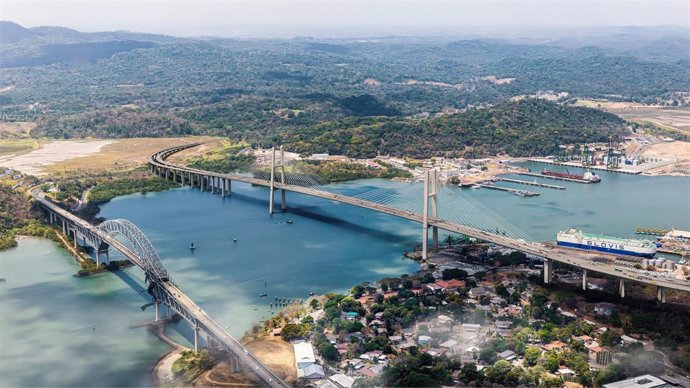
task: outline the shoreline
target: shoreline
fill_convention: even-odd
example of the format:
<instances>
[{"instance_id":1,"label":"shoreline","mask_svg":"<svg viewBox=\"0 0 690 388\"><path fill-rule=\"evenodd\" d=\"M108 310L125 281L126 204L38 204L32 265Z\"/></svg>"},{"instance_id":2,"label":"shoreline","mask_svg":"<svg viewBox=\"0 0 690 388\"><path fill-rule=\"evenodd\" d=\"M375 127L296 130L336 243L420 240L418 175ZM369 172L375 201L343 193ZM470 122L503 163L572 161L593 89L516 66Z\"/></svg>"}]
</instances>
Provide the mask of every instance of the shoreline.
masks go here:
<instances>
[{"instance_id":1,"label":"shoreline","mask_svg":"<svg viewBox=\"0 0 690 388\"><path fill-rule=\"evenodd\" d=\"M172 368L175 361L181 356L182 352L190 350L190 349L174 341L164 333L169 320L163 320L158 322L149 322L146 329L153 333L161 341L169 346L170 350L157 359L150 370L150 375L152 380L153 386L160 386L174 381L175 377Z\"/></svg>"}]
</instances>

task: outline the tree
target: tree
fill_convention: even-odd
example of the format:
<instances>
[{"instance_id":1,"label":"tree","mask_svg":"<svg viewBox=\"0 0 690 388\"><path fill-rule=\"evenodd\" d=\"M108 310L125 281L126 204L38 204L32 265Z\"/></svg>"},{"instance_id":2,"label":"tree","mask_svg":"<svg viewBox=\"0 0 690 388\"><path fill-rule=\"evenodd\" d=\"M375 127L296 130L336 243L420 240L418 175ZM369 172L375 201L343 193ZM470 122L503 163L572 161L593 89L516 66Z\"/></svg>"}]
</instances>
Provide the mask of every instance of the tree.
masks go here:
<instances>
[{"instance_id":1,"label":"tree","mask_svg":"<svg viewBox=\"0 0 690 388\"><path fill-rule=\"evenodd\" d=\"M479 359L483 361L488 364L492 364L496 359L497 355L496 351L492 348L488 347L484 348L480 351Z\"/></svg>"},{"instance_id":2,"label":"tree","mask_svg":"<svg viewBox=\"0 0 690 388\"><path fill-rule=\"evenodd\" d=\"M512 369L512 365L508 361L504 360L497 360L485 373L485 377L494 383L499 384L503 384L505 378L507 373Z\"/></svg>"},{"instance_id":3,"label":"tree","mask_svg":"<svg viewBox=\"0 0 690 388\"><path fill-rule=\"evenodd\" d=\"M319 305L319 303L317 299L312 299L310 302L310 307L315 310L316 309L318 309Z\"/></svg>"},{"instance_id":4,"label":"tree","mask_svg":"<svg viewBox=\"0 0 690 388\"><path fill-rule=\"evenodd\" d=\"M323 342L319 348L319 352L323 358L329 361L338 361L340 357L340 355L337 349L331 344L327 342Z\"/></svg>"},{"instance_id":5,"label":"tree","mask_svg":"<svg viewBox=\"0 0 690 388\"><path fill-rule=\"evenodd\" d=\"M530 366L536 365L536 364L542 353L540 349L539 348L534 346L530 346L525 350L524 361Z\"/></svg>"},{"instance_id":6,"label":"tree","mask_svg":"<svg viewBox=\"0 0 690 388\"><path fill-rule=\"evenodd\" d=\"M598 337L598 341L601 346L611 346L617 344L621 341L621 337L619 333L613 330L607 330L599 335Z\"/></svg>"},{"instance_id":7,"label":"tree","mask_svg":"<svg viewBox=\"0 0 690 388\"><path fill-rule=\"evenodd\" d=\"M472 363L467 363L463 365L459 375L460 380L465 383L468 384L472 382L480 382L484 379L482 373L477 371L476 364Z\"/></svg>"}]
</instances>

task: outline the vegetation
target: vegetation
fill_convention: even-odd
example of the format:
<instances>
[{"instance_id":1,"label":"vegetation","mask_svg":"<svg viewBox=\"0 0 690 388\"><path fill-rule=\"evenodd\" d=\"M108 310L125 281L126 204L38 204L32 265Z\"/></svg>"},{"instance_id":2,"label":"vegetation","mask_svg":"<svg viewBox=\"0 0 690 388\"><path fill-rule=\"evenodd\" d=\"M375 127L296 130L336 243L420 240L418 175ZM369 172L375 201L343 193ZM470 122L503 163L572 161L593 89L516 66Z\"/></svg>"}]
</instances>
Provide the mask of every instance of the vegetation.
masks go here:
<instances>
[{"instance_id":1,"label":"vegetation","mask_svg":"<svg viewBox=\"0 0 690 388\"><path fill-rule=\"evenodd\" d=\"M377 164L381 167L373 167L367 166L357 163L334 161L304 161L299 163L294 167L293 171L300 174L314 175L326 182L332 183L359 179L374 178L382 178L389 179L398 177L401 178L410 178L411 174L404 170L396 168L383 162L377 161Z\"/></svg>"},{"instance_id":2,"label":"vegetation","mask_svg":"<svg viewBox=\"0 0 690 388\"><path fill-rule=\"evenodd\" d=\"M190 167L220 173L228 173L246 169L254 162L256 158L250 155L243 155L238 153L245 147L241 144L236 146L229 144L224 147L220 150L198 157L189 158L184 162Z\"/></svg>"},{"instance_id":3,"label":"vegetation","mask_svg":"<svg viewBox=\"0 0 690 388\"><path fill-rule=\"evenodd\" d=\"M0 183L0 251L17 246L15 235L23 235L43 237L55 240L56 238L54 229L49 226L42 223L39 219L40 213L28 199L25 193L13 190L10 186Z\"/></svg>"}]
</instances>

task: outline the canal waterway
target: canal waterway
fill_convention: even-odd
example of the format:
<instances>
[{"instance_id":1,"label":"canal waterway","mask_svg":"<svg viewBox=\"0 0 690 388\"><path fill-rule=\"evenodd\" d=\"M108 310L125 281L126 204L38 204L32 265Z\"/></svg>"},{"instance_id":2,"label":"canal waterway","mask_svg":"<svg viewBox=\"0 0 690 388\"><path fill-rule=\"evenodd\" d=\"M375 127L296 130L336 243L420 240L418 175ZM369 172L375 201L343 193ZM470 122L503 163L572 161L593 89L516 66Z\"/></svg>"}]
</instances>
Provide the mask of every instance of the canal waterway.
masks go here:
<instances>
[{"instance_id":1,"label":"canal waterway","mask_svg":"<svg viewBox=\"0 0 690 388\"><path fill-rule=\"evenodd\" d=\"M176 283L220 324L238 337L256 321L270 317L275 310L268 306L276 297L306 299L310 292L319 293L345 290L355 284L416 271L419 265L401 258L401 253L419 242L419 225L355 207L288 193L288 212L268 216L267 189L233 183L233 196L225 199L189 188L120 197L103 206L101 215L109 219L126 218L137 224L153 242ZM24 239L17 248L0 253L0 276L8 280L0 285L0 343L6 351L0 353L0 386L136 386L149 384L148 369L167 349L144 329L129 329L129 325L152 318L152 309L142 312L140 307L147 300L139 294L143 281L140 271L132 268L120 273L106 273L87 278L71 277L79 268L72 258L48 240ZM560 182L567 190L557 190L519 185L499 184L541 192L539 197L522 197L486 189L475 190L449 189L455 195L471 196L537 241L553 240L557 231L572 226L588 231L633 237L636 226L690 228L690 179L673 177L643 177L601 172L602 182L595 185ZM345 192L356 193L381 182L371 180L345 183ZM173 336L184 343L189 332L184 323L172 327ZM197 248L193 252L188 248L192 240ZM536 163L533 170L544 168Z\"/></svg>"}]
</instances>

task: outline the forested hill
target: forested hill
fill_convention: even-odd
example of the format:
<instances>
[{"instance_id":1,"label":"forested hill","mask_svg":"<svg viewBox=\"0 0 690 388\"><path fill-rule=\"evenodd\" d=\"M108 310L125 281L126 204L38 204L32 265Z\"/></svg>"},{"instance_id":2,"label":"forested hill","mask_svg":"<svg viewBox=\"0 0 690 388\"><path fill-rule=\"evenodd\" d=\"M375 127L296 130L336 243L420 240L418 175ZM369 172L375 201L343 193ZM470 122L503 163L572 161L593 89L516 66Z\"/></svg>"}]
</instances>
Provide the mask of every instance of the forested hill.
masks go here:
<instances>
[{"instance_id":1,"label":"forested hill","mask_svg":"<svg viewBox=\"0 0 690 388\"><path fill-rule=\"evenodd\" d=\"M290 150L303 153L319 153L342 154L352 157L372 157L378 154L389 154L398 156L427 157L443 155L454 156L479 157L507 153L513 156L528 156L547 155L553 152L555 131L562 143L595 142L607 141L609 135L620 137L625 131L625 122L617 116L594 109L561 105L541 100L530 99L507 103L485 109L471 109L459 114L419 120L383 118L350 119L317 125L306 129L282 134L282 142Z\"/></svg>"}]
</instances>

